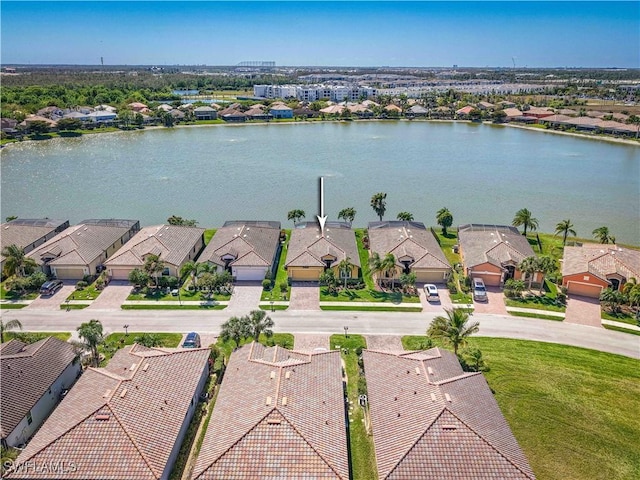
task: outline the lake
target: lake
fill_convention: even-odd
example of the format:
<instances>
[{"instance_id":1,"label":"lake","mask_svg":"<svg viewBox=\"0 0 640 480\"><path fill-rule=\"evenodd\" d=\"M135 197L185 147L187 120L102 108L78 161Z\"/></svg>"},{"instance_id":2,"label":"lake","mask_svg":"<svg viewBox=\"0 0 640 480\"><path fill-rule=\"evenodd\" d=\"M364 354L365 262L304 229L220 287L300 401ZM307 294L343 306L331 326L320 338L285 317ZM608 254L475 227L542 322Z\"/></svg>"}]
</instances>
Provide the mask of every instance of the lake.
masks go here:
<instances>
[{"instance_id":1,"label":"lake","mask_svg":"<svg viewBox=\"0 0 640 480\"><path fill-rule=\"evenodd\" d=\"M540 231L553 232L558 221L570 218L579 236L590 238L592 230L605 224L619 242L640 244L640 147L501 126L448 122L372 121L368 122L226 125L101 134L11 145L1 151L1 216L65 218L73 223L88 218L138 218L143 225L162 223L172 214L198 220L201 227L216 227L231 219L279 220L285 225L288 210L303 209L311 220L319 213L319 176L324 176L325 212L334 221L340 208L354 207L357 211L355 227L377 219L368 202L375 192L387 192L387 219L394 219L399 211L410 211L416 220L434 226L436 211L445 205L454 214L454 225L471 222L510 224L517 210L527 207L540 222Z\"/></svg>"}]
</instances>

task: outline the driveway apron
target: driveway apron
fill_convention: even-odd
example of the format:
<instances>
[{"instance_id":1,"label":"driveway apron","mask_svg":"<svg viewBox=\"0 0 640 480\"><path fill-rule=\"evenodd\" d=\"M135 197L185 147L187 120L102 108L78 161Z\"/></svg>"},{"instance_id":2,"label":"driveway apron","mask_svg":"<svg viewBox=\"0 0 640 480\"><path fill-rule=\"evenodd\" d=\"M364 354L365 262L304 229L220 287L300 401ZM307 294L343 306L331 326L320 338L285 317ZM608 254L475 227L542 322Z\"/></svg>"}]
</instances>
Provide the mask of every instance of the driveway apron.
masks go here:
<instances>
[{"instance_id":1,"label":"driveway apron","mask_svg":"<svg viewBox=\"0 0 640 480\"><path fill-rule=\"evenodd\" d=\"M581 296L572 295L567 301L567 305L564 322L595 327L602 328L601 317L601 309L599 299L592 298Z\"/></svg>"},{"instance_id":2,"label":"driveway apron","mask_svg":"<svg viewBox=\"0 0 640 480\"><path fill-rule=\"evenodd\" d=\"M234 285L233 293L225 312L230 312L245 315L254 310L259 309L260 298L263 290L261 283L255 282L241 282Z\"/></svg>"},{"instance_id":3,"label":"driveway apron","mask_svg":"<svg viewBox=\"0 0 640 480\"><path fill-rule=\"evenodd\" d=\"M487 302L478 302L474 301L474 312L491 314L508 315L502 291L499 287L487 287Z\"/></svg>"},{"instance_id":4,"label":"driveway apron","mask_svg":"<svg viewBox=\"0 0 640 480\"><path fill-rule=\"evenodd\" d=\"M418 288L419 295L422 307L423 307L423 312L432 312L443 313L443 309L451 309L453 305L450 298L449 290L442 285L436 285L438 289L439 301L435 302L430 302L426 300L426 295L422 284Z\"/></svg>"},{"instance_id":5,"label":"driveway apron","mask_svg":"<svg viewBox=\"0 0 640 480\"><path fill-rule=\"evenodd\" d=\"M291 293L289 306L289 310L320 310L319 295L320 297L320 289L318 283L314 282L293 282L291 288Z\"/></svg>"},{"instance_id":6,"label":"driveway apron","mask_svg":"<svg viewBox=\"0 0 640 480\"><path fill-rule=\"evenodd\" d=\"M126 281L117 281L113 280L109 284L91 304L88 308L92 310L97 309L119 309L131 292L132 286Z\"/></svg>"},{"instance_id":7,"label":"driveway apron","mask_svg":"<svg viewBox=\"0 0 640 480\"><path fill-rule=\"evenodd\" d=\"M66 298L75 291L75 281L70 280L66 281L65 279L63 287L51 296L39 296L25 308L32 310L53 310L57 311L60 310L60 305L65 303Z\"/></svg>"}]
</instances>

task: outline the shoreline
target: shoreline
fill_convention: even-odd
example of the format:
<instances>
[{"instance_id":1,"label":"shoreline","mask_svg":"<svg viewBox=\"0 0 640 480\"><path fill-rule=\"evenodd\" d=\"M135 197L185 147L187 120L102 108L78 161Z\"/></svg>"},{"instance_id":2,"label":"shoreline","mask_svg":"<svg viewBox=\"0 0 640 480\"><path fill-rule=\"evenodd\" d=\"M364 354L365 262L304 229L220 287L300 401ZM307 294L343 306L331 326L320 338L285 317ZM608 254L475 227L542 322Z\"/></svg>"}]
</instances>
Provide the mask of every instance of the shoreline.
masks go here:
<instances>
[{"instance_id":1,"label":"shoreline","mask_svg":"<svg viewBox=\"0 0 640 480\"><path fill-rule=\"evenodd\" d=\"M148 126L141 129L104 132L98 132L84 135L134 133L142 132L160 129L181 128L224 127L239 127L257 125L265 126L274 125L300 125L322 123L334 123L387 122L392 121L396 122L455 123L474 123L469 120L443 119L405 119L359 119L348 122L344 120L337 119L333 120L320 120L281 122L247 122L229 123L176 125L172 127L166 127L159 125ZM624 145L640 147L640 140L605 136L595 136L580 133L538 128L524 125L509 123L500 123L496 124L489 122L479 122L483 125L511 127L525 130L562 135L591 140L601 141ZM22 144L26 142L40 142L45 140L26 139L26 140L12 142L2 145L2 149L10 147L11 145ZM57 136L51 139L58 138L65 138Z\"/></svg>"}]
</instances>

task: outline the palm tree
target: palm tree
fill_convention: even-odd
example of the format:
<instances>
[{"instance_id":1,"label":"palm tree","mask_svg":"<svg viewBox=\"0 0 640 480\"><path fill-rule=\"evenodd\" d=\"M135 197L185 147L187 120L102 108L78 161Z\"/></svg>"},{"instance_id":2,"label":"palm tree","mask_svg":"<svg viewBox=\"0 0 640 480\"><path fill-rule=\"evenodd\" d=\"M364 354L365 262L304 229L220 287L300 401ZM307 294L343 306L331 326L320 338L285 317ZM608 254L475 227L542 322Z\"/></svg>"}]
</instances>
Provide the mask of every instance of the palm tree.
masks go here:
<instances>
[{"instance_id":1,"label":"palm tree","mask_svg":"<svg viewBox=\"0 0 640 480\"><path fill-rule=\"evenodd\" d=\"M453 217L450 211L445 207L443 207L437 212L436 217L437 222L442 228L442 232L445 237L447 234L447 228L451 226L453 222Z\"/></svg>"},{"instance_id":2,"label":"palm tree","mask_svg":"<svg viewBox=\"0 0 640 480\"><path fill-rule=\"evenodd\" d=\"M413 221L414 219L414 217L412 213L408 212L399 212L397 216L397 220L404 221Z\"/></svg>"},{"instance_id":3,"label":"palm tree","mask_svg":"<svg viewBox=\"0 0 640 480\"><path fill-rule=\"evenodd\" d=\"M536 270L540 272L545 276L556 271L557 269L557 264L554 258L547 256L542 256L537 258L536 265ZM543 291L544 283L544 277L540 284L540 289L539 294L542 295Z\"/></svg>"},{"instance_id":4,"label":"palm tree","mask_svg":"<svg viewBox=\"0 0 640 480\"><path fill-rule=\"evenodd\" d=\"M288 212L287 217L288 220L293 220L294 224L295 225L300 219L305 218L306 214L303 210L299 209L295 209Z\"/></svg>"},{"instance_id":5,"label":"palm tree","mask_svg":"<svg viewBox=\"0 0 640 480\"><path fill-rule=\"evenodd\" d=\"M248 317L238 317L234 316L222 324L221 327L220 335L223 341L227 341L231 339L235 342L236 348L239 347L242 339L251 335Z\"/></svg>"},{"instance_id":6,"label":"palm tree","mask_svg":"<svg viewBox=\"0 0 640 480\"><path fill-rule=\"evenodd\" d=\"M0 317L0 343L4 343L4 335L6 331L11 330L16 330L14 329L22 330L22 325L20 321L16 319L10 320L5 323Z\"/></svg>"},{"instance_id":7,"label":"palm tree","mask_svg":"<svg viewBox=\"0 0 640 480\"><path fill-rule=\"evenodd\" d=\"M372 196L370 204L379 218L381 222L386 210L386 198L387 194L382 192L378 192Z\"/></svg>"},{"instance_id":8,"label":"palm tree","mask_svg":"<svg viewBox=\"0 0 640 480\"><path fill-rule=\"evenodd\" d=\"M349 208L342 209L338 214L338 219L342 218L343 219L348 222L349 222L350 227L351 226L355 218L357 212L356 211L353 207L347 207Z\"/></svg>"},{"instance_id":9,"label":"palm tree","mask_svg":"<svg viewBox=\"0 0 640 480\"><path fill-rule=\"evenodd\" d=\"M338 266L338 270L344 278L344 288L347 289L347 281L351 276L352 269L354 265L350 262L350 257L346 256L343 260L339 262Z\"/></svg>"},{"instance_id":10,"label":"palm tree","mask_svg":"<svg viewBox=\"0 0 640 480\"><path fill-rule=\"evenodd\" d=\"M165 268L165 264L163 260L161 260L159 255L154 254L150 254L146 256L144 266L144 271L154 278L156 289L158 288L158 279L159 275L163 272Z\"/></svg>"},{"instance_id":11,"label":"palm tree","mask_svg":"<svg viewBox=\"0 0 640 480\"><path fill-rule=\"evenodd\" d=\"M621 304L625 302L625 296L621 291L615 290L611 288L607 288L601 292L600 299L603 302L607 304L612 314L613 313L617 313Z\"/></svg>"},{"instance_id":12,"label":"palm tree","mask_svg":"<svg viewBox=\"0 0 640 480\"><path fill-rule=\"evenodd\" d=\"M528 289L530 290L532 285L533 277L534 273L538 270L538 258L534 256L530 256L523 259L518 266L519 270L528 276Z\"/></svg>"},{"instance_id":13,"label":"palm tree","mask_svg":"<svg viewBox=\"0 0 640 480\"><path fill-rule=\"evenodd\" d=\"M609 232L608 227L602 226L594 229L592 233L595 239L600 243L604 244L615 243L615 237L611 236Z\"/></svg>"},{"instance_id":14,"label":"palm tree","mask_svg":"<svg viewBox=\"0 0 640 480\"><path fill-rule=\"evenodd\" d=\"M456 355L459 347L465 345L468 337L479 331L479 323L475 322L470 325L467 324L470 315L462 309L457 308L445 309L446 316L436 316L429 326L427 333L429 337L440 339L452 346Z\"/></svg>"},{"instance_id":15,"label":"palm tree","mask_svg":"<svg viewBox=\"0 0 640 480\"><path fill-rule=\"evenodd\" d=\"M27 269L33 269L37 267L35 260L26 256L24 250L15 244L11 244L2 249L1 253L5 258L5 270L4 274L8 277L9 276L16 275L22 277L26 276Z\"/></svg>"},{"instance_id":16,"label":"palm tree","mask_svg":"<svg viewBox=\"0 0 640 480\"><path fill-rule=\"evenodd\" d=\"M392 290L395 286L396 262L395 256L391 253L387 253L384 258L382 262L383 266L383 271L386 275L391 277L392 283Z\"/></svg>"},{"instance_id":17,"label":"palm tree","mask_svg":"<svg viewBox=\"0 0 640 480\"><path fill-rule=\"evenodd\" d=\"M251 335L255 341L259 341L260 334L263 333L268 337L274 336L273 335L272 327L274 326L274 321L270 317L266 316L266 312L263 310L252 310L249 315L249 324L251 331Z\"/></svg>"},{"instance_id":18,"label":"palm tree","mask_svg":"<svg viewBox=\"0 0 640 480\"><path fill-rule=\"evenodd\" d=\"M98 367L99 365L99 359L98 346L104 342L103 326L99 320L92 319L88 322L82 323L77 329L79 337L82 339L85 346L90 349L92 357L93 366Z\"/></svg>"},{"instance_id":19,"label":"palm tree","mask_svg":"<svg viewBox=\"0 0 640 480\"><path fill-rule=\"evenodd\" d=\"M568 220L563 220L556 225L555 234L557 235L561 233L563 234L563 245L566 245L566 241L569 234L573 236L577 236L576 232L573 228L574 225L571 223L570 219L566 219Z\"/></svg>"},{"instance_id":20,"label":"palm tree","mask_svg":"<svg viewBox=\"0 0 640 480\"><path fill-rule=\"evenodd\" d=\"M200 263L192 261L187 261L183 266L180 271L181 278L187 275L191 275L191 285L195 288L196 284L196 280L199 273L203 272L205 267L206 263Z\"/></svg>"},{"instance_id":21,"label":"palm tree","mask_svg":"<svg viewBox=\"0 0 640 480\"><path fill-rule=\"evenodd\" d=\"M384 268L383 261L378 252L373 252L369 260L370 271L372 275L377 275L378 284L380 284L380 276L379 274L383 272Z\"/></svg>"},{"instance_id":22,"label":"palm tree","mask_svg":"<svg viewBox=\"0 0 640 480\"><path fill-rule=\"evenodd\" d=\"M527 229L530 229L532 232L538 228L538 220L532 217L532 213L528 209L524 208L517 211L513 220L512 225L516 227L524 226L524 231L523 235L527 235Z\"/></svg>"}]
</instances>

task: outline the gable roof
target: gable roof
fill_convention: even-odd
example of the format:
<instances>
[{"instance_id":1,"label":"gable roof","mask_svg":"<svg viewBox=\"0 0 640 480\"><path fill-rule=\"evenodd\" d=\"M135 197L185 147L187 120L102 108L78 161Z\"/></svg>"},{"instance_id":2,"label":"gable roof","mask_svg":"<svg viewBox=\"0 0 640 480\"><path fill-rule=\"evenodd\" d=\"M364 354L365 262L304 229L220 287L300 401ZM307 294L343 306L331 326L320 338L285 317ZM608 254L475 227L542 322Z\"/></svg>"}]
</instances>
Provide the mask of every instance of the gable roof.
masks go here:
<instances>
[{"instance_id":1,"label":"gable roof","mask_svg":"<svg viewBox=\"0 0 640 480\"><path fill-rule=\"evenodd\" d=\"M89 480L106 478L128 480L157 479L162 476L208 360L209 349L149 349L135 344L118 350L110 362L108 368L88 368L20 455L18 462L50 463L64 457L66 462L76 464L77 470L64 478ZM29 473L29 478L57 478L55 470L37 475ZM7 478L19 478L15 475Z\"/></svg>"},{"instance_id":2,"label":"gable roof","mask_svg":"<svg viewBox=\"0 0 640 480\"><path fill-rule=\"evenodd\" d=\"M348 256L353 265L361 267L354 232L346 223L338 222L326 222L323 236L318 224L313 222L297 224L296 227L291 233L285 266L326 266L322 257L328 254L337 258L331 265L333 267Z\"/></svg>"},{"instance_id":3,"label":"gable roof","mask_svg":"<svg viewBox=\"0 0 640 480\"><path fill-rule=\"evenodd\" d=\"M349 479L349 472L340 355L338 351L304 354L277 347L267 348L255 342L237 350L232 354L193 473L192 479L202 480L224 478L276 478L283 479L320 478Z\"/></svg>"},{"instance_id":4,"label":"gable roof","mask_svg":"<svg viewBox=\"0 0 640 480\"><path fill-rule=\"evenodd\" d=\"M218 229L197 260L201 262L210 262L224 267L226 262L220 258L226 254L232 253L235 258L228 264L232 266L262 266L271 267L279 243L280 233L280 222L272 222L231 221L225 223L223 227Z\"/></svg>"},{"instance_id":5,"label":"gable roof","mask_svg":"<svg viewBox=\"0 0 640 480\"><path fill-rule=\"evenodd\" d=\"M162 261L178 267L186 261L189 255L202 237L204 228L167 225L157 225L143 228L130 240L104 263L107 266L123 265L130 266L139 266L144 265L146 255L151 254L159 255Z\"/></svg>"},{"instance_id":6,"label":"gable roof","mask_svg":"<svg viewBox=\"0 0 640 480\"><path fill-rule=\"evenodd\" d=\"M68 226L68 220L39 219L17 219L0 225L0 250L8 246L14 244L21 248L25 248L50 234L58 229L62 230ZM4 260L4 256L0 254L0 260Z\"/></svg>"},{"instance_id":7,"label":"gable roof","mask_svg":"<svg viewBox=\"0 0 640 480\"><path fill-rule=\"evenodd\" d=\"M410 478L414 480L437 478L444 479L476 478L533 479L534 475L481 373L464 373L453 353L436 348L429 350L396 354L366 350L363 352L377 465L380 479Z\"/></svg>"},{"instance_id":8,"label":"gable roof","mask_svg":"<svg viewBox=\"0 0 640 480\"><path fill-rule=\"evenodd\" d=\"M424 224L417 222L395 221L369 222L368 233L370 241L370 248L372 252L377 252L382 256L391 253L395 256L398 266L400 257L408 256L413 259L409 267L421 269L451 269L450 265L432 232L426 229Z\"/></svg>"},{"instance_id":9,"label":"gable roof","mask_svg":"<svg viewBox=\"0 0 640 480\"><path fill-rule=\"evenodd\" d=\"M608 282L607 276L617 274L627 279L633 278L640 279L640 251L624 248L609 244L592 244L586 243L581 246L566 246L564 250L562 269L563 276L584 273L588 273Z\"/></svg>"},{"instance_id":10,"label":"gable roof","mask_svg":"<svg viewBox=\"0 0 640 480\"><path fill-rule=\"evenodd\" d=\"M467 224L459 227L458 234L465 267L470 268L485 263L489 263L501 268L508 263L519 264L525 257L536 256L527 239L514 227L497 225Z\"/></svg>"},{"instance_id":11,"label":"gable roof","mask_svg":"<svg viewBox=\"0 0 640 480\"><path fill-rule=\"evenodd\" d=\"M76 357L72 345L54 337L49 337L29 345L17 340L12 340L1 345L0 350L0 389L2 393L0 400L0 429L2 438L8 436Z\"/></svg>"}]
</instances>

